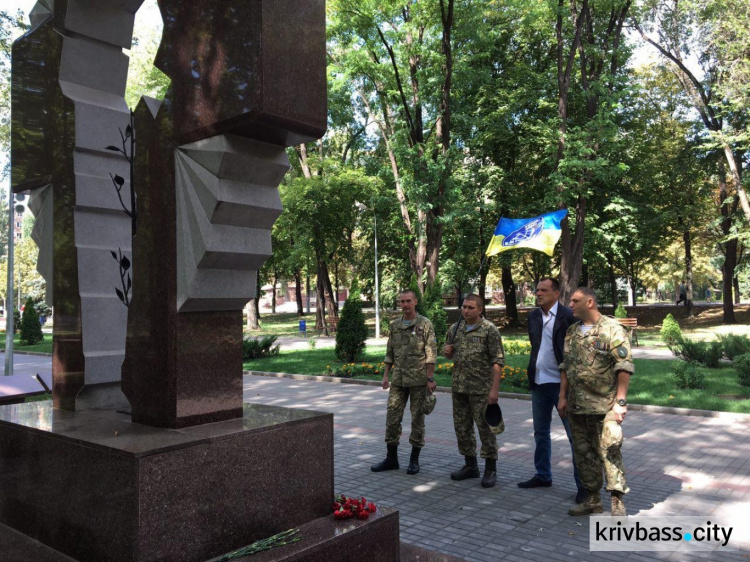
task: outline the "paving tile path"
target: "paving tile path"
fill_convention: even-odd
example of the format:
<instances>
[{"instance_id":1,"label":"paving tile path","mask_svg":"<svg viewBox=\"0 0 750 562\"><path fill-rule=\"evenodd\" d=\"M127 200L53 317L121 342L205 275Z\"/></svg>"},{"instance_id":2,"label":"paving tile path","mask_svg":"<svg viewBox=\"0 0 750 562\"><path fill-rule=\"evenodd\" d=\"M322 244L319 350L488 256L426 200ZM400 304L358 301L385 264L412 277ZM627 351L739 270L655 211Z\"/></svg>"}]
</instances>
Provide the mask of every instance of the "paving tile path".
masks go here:
<instances>
[{"instance_id":1,"label":"paving tile path","mask_svg":"<svg viewBox=\"0 0 750 562\"><path fill-rule=\"evenodd\" d=\"M377 503L400 509L402 541L474 561L671 560L750 560L749 552L694 555L679 552L657 553L589 552L589 520L566 515L575 494L570 450L560 423L553 424L553 487L521 491L515 483L533 476L533 433L530 401L501 399L507 430L499 439L498 486L488 490L481 488L478 480L451 482L449 473L462 465L453 431L450 393L439 393L437 409L427 418L427 441L420 458L422 471L416 476L406 476L410 419L407 409L399 454L402 470L372 474L369 466L385 456L384 431L387 392L376 387L253 376L244 376L244 401L334 412L335 486L337 493L366 497ZM708 418L632 411L624 426L626 441L623 451L631 493L626 497L630 515L726 516L737 520L750 518L750 418Z\"/></svg>"}]
</instances>

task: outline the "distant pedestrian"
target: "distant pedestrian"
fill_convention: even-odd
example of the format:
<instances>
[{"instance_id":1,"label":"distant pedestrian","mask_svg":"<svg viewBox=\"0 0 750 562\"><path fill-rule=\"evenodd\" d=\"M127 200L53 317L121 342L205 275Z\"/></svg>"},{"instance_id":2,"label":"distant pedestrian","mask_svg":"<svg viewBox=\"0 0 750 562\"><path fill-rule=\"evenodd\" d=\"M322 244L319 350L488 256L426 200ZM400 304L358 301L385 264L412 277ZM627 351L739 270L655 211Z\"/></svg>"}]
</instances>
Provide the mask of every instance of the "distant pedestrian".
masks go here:
<instances>
[{"instance_id":1,"label":"distant pedestrian","mask_svg":"<svg viewBox=\"0 0 750 562\"><path fill-rule=\"evenodd\" d=\"M710 287L707 287L705 293L707 302L711 302L713 298L712 291Z\"/></svg>"},{"instance_id":2,"label":"distant pedestrian","mask_svg":"<svg viewBox=\"0 0 750 562\"><path fill-rule=\"evenodd\" d=\"M497 438L485 418L485 412L489 404L497 404L504 360L504 355L501 337L498 328L490 321L481 317L485 307L480 295L470 294L463 300L462 312L465 322L459 327L455 324L448 330L444 352L446 357L453 360L452 385L453 417L459 452L465 459L464 467L451 473L451 480L462 480L479 477L474 426L476 425L482 445L480 454L485 460L485 467L480 486L488 488L496 484Z\"/></svg>"},{"instance_id":3,"label":"distant pedestrian","mask_svg":"<svg viewBox=\"0 0 750 562\"><path fill-rule=\"evenodd\" d=\"M386 421L386 432L387 458L370 468L374 472L399 469L397 451L402 431L402 421L407 402L409 402L412 421L409 441L412 446L410 461L407 470L407 474L416 474L420 471L419 460L420 452L425 443L425 420L424 403L428 395L435 390L434 370L437 353L437 343L433 326L430 320L416 313L417 296L412 289L400 292L400 300L403 316L390 324L382 388L389 390ZM388 381L392 372L392 382Z\"/></svg>"}]
</instances>

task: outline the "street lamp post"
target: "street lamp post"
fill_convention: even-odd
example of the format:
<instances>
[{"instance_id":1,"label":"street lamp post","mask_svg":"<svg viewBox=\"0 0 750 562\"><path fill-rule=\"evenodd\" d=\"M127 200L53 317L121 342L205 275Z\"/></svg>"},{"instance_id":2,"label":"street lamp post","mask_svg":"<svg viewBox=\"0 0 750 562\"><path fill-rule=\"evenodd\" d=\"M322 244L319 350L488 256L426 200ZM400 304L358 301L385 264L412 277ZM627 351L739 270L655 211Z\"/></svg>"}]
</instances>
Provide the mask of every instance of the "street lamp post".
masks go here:
<instances>
[{"instance_id":1,"label":"street lamp post","mask_svg":"<svg viewBox=\"0 0 750 562\"><path fill-rule=\"evenodd\" d=\"M374 207L373 206L374 226L374 241L375 263L375 335L378 340L380 337L380 324L379 301L379 286L378 263L378 253L377 230L377 219Z\"/></svg>"},{"instance_id":2,"label":"street lamp post","mask_svg":"<svg viewBox=\"0 0 750 562\"><path fill-rule=\"evenodd\" d=\"M22 212L24 206L15 204L24 200L25 194L20 194L14 195L11 189L9 189L9 201L8 250L7 273L7 291L5 311L6 315L6 335L5 358L5 367L4 376L13 376L14 319L13 309L14 305L14 287L13 283L14 263L14 249L15 235L14 228L16 211ZM20 271L19 273L19 285L20 283Z\"/></svg>"}]
</instances>

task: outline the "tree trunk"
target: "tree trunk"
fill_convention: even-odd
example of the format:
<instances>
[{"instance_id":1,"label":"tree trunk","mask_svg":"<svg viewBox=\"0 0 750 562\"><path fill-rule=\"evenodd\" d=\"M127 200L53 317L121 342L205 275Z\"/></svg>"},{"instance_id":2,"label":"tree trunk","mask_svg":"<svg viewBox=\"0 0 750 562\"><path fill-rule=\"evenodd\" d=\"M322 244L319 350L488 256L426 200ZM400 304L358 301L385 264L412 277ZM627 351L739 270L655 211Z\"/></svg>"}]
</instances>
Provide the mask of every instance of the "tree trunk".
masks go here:
<instances>
[{"instance_id":1,"label":"tree trunk","mask_svg":"<svg viewBox=\"0 0 750 562\"><path fill-rule=\"evenodd\" d=\"M271 310L272 314L276 314L276 288L278 281L278 271L274 268L273 277L273 282L272 280L273 285L272 289L271 306Z\"/></svg>"},{"instance_id":2,"label":"tree trunk","mask_svg":"<svg viewBox=\"0 0 750 562\"><path fill-rule=\"evenodd\" d=\"M733 282L737 259L737 246L738 242L736 237L729 238L732 230L732 216L738 204L738 199L735 195L732 202L727 200L729 196L724 164L720 161L718 166L719 188L718 202L722 219L720 224L721 230L727 242L722 243L725 259L721 268L722 276L723 324L736 324L732 295Z\"/></svg>"},{"instance_id":3,"label":"tree trunk","mask_svg":"<svg viewBox=\"0 0 750 562\"><path fill-rule=\"evenodd\" d=\"M741 297L740 292L738 277L734 275L733 279L734 295L734 303L736 304L740 304Z\"/></svg>"},{"instance_id":4,"label":"tree trunk","mask_svg":"<svg viewBox=\"0 0 750 562\"><path fill-rule=\"evenodd\" d=\"M304 316L304 309L302 299L302 287L301 272L298 268L294 271L295 283L295 295L297 306L297 312L299 316Z\"/></svg>"},{"instance_id":5,"label":"tree trunk","mask_svg":"<svg viewBox=\"0 0 750 562\"><path fill-rule=\"evenodd\" d=\"M333 287L331 283L330 276L327 264L324 260L319 261L319 277L322 277L323 287L327 294L326 304L326 308L329 319L334 319L338 318L338 301L337 297L334 293Z\"/></svg>"},{"instance_id":6,"label":"tree trunk","mask_svg":"<svg viewBox=\"0 0 750 562\"><path fill-rule=\"evenodd\" d=\"M316 285L316 330L324 332L327 337L328 335L328 330L325 318L325 297L322 279L320 275L318 275Z\"/></svg>"},{"instance_id":7,"label":"tree trunk","mask_svg":"<svg viewBox=\"0 0 750 562\"><path fill-rule=\"evenodd\" d=\"M503 266L501 272L502 284L505 297L506 315L509 321L509 325L516 326L518 322L517 298L515 285L513 281L511 267L509 266Z\"/></svg>"},{"instance_id":8,"label":"tree trunk","mask_svg":"<svg viewBox=\"0 0 750 562\"><path fill-rule=\"evenodd\" d=\"M689 227L684 229L683 238L685 249L685 266L687 309L687 316L690 317L694 316L693 299L693 268L692 259L691 236Z\"/></svg>"},{"instance_id":9,"label":"tree trunk","mask_svg":"<svg viewBox=\"0 0 750 562\"><path fill-rule=\"evenodd\" d=\"M248 329L255 331L260 330L259 318L260 320L259 308L260 286L259 272L256 271L256 285L255 298L250 300L248 314Z\"/></svg>"}]
</instances>

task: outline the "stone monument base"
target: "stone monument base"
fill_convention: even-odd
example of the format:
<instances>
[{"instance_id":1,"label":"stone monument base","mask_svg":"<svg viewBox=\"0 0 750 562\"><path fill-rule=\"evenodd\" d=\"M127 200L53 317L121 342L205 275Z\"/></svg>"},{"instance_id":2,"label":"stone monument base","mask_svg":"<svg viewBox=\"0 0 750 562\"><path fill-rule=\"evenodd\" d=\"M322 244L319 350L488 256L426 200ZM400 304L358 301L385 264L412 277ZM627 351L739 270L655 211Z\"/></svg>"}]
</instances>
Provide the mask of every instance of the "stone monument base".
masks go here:
<instances>
[{"instance_id":1,"label":"stone monument base","mask_svg":"<svg viewBox=\"0 0 750 562\"><path fill-rule=\"evenodd\" d=\"M50 401L0 407L0 522L77 560L149 561L154 560L203 561L291 528L297 528L321 518L329 519L333 494L333 414L258 405L245 404L242 418L176 430L158 428L132 423L127 415L108 411L72 412L53 408ZM356 541L391 542L398 553L398 513L384 513L367 525L356 526L351 533L333 533L338 539L359 537Z\"/></svg>"}]
</instances>

